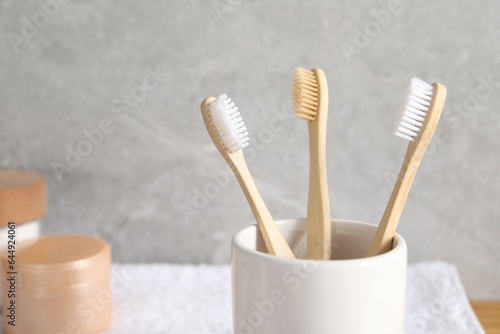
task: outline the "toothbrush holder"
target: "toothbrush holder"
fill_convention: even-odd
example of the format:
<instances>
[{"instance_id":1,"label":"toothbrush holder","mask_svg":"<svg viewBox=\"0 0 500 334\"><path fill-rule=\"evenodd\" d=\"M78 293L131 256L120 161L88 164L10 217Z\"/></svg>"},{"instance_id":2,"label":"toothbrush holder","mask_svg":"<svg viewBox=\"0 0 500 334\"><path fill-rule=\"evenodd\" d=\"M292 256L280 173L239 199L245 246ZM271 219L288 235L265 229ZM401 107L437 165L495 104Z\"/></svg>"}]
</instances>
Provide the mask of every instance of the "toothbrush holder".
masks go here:
<instances>
[{"instance_id":1,"label":"toothbrush holder","mask_svg":"<svg viewBox=\"0 0 500 334\"><path fill-rule=\"evenodd\" d=\"M403 334L406 296L407 246L405 240L397 233L391 250L384 254L371 257L365 257L377 227L366 223L339 219L331 220L336 227L337 233L332 246L332 259L328 261L306 259L307 250L306 239L306 219L285 219L276 222L298 259L282 258L265 253L265 246L256 226L246 227L235 234L232 241L233 323L235 334L301 334L308 333L321 334L344 333L355 334Z\"/></svg>"}]
</instances>

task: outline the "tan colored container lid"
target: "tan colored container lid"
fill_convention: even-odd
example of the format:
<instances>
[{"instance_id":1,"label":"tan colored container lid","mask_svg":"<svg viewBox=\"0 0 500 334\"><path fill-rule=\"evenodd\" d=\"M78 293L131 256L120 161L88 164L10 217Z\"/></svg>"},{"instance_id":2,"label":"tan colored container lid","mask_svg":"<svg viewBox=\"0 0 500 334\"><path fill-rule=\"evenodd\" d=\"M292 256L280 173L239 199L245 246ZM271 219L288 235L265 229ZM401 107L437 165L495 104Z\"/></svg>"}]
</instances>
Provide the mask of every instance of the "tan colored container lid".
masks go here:
<instances>
[{"instance_id":1,"label":"tan colored container lid","mask_svg":"<svg viewBox=\"0 0 500 334\"><path fill-rule=\"evenodd\" d=\"M44 176L36 172L20 170L0 170L0 227L7 226L9 221L13 221L17 223L23 223L33 221L39 219L45 214L47 209L46 200L46 182Z\"/></svg>"},{"instance_id":2,"label":"tan colored container lid","mask_svg":"<svg viewBox=\"0 0 500 334\"><path fill-rule=\"evenodd\" d=\"M16 260L15 269L18 273L19 280L17 285L21 289L35 289L50 290L54 289L61 290L73 288L81 284L85 284L109 277L111 265L111 249L107 243L100 239L94 237L82 235L52 235L21 242L16 250ZM3 270L8 271L7 257L3 256L2 260Z\"/></svg>"}]
</instances>

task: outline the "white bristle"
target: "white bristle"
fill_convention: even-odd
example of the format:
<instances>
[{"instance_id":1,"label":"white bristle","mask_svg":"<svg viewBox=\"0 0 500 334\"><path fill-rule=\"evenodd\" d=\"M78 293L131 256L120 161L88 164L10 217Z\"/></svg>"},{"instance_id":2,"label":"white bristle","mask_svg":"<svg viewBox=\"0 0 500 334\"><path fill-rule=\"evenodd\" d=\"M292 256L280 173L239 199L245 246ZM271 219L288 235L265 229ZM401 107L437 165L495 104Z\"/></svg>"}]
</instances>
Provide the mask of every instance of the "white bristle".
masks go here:
<instances>
[{"instance_id":1,"label":"white bristle","mask_svg":"<svg viewBox=\"0 0 500 334\"><path fill-rule=\"evenodd\" d=\"M412 78L409 90L408 99L396 131L395 134L400 137L411 141L415 141L425 121L425 118L429 109L433 94L433 86L416 77Z\"/></svg>"},{"instance_id":2,"label":"white bristle","mask_svg":"<svg viewBox=\"0 0 500 334\"><path fill-rule=\"evenodd\" d=\"M232 100L225 95L227 94L222 94L209 104L209 114L213 125L223 146L230 152L236 152L248 146L249 145L249 141L247 129L237 108Z\"/></svg>"}]
</instances>

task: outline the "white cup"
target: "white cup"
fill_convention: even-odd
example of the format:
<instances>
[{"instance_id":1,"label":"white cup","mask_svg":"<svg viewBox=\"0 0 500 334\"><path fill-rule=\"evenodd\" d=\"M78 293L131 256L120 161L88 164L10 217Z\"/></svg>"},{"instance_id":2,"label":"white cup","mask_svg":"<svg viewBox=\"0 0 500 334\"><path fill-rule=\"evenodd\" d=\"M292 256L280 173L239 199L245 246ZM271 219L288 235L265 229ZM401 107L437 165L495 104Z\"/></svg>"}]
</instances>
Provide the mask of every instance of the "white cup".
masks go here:
<instances>
[{"instance_id":1,"label":"white cup","mask_svg":"<svg viewBox=\"0 0 500 334\"><path fill-rule=\"evenodd\" d=\"M260 234L255 226L247 227L236 233L232 242L232 269L234 333L240 334L403 334L406 294L407 247L405 241L400 235L396 235L392 250L384 254L367 258L368 249L377 227L367 223L345 220L333 220L336 226L337 234L333 249L333 259L329 261L306 260L306 244L305 219L287 219L276 222L298 259L287 259L265 254L265 246Z\"/></svg>"}]
</instances>

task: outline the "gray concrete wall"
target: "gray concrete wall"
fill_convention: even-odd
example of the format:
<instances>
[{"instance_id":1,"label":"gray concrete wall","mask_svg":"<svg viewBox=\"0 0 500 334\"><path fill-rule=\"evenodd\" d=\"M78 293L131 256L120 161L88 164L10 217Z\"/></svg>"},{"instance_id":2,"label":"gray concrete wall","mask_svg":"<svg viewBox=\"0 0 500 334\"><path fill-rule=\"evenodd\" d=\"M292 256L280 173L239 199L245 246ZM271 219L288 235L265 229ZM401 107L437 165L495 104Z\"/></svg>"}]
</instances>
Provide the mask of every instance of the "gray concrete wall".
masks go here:
<instances>
[{"instance_id":1,"label":"gray concrete wall","mask_svg":"<svg viewBox=\"0 0 500 334\"><path fill-rule=\"evenodd\" d=\"M226 166L208 137L198 107L204 97L225 92L238 104L250 132L253 153L249 165L274 218L306 216L308 169L307 127L304 122L293 118L291 99L292 70L297 66L323 68L328 76L331 101L328 140L328 166L332 216L379 223L408 143L393 136L393 125L405 99L408 82L414 74L430 82L438 81L448 85L448 98L439 131L418 173L398 230L408 240L410 261L444 260L456 263L471 298L500 298L500 184L499 169L500 91L500 3L496 1L303 1L93 1L59 0L22 1L2 0L0 10L0 166L29 168L43 172L49 180L50 210L44 222L44 233L90 233L104 238L112 244L116 262L155 262L224 263L230 259L230 238L235 231L253 222L252 214L232 175L226 183ZM213 187L213 175L220 175L221 187ZM208 192L212 194L205 201L196 194Z\"/></svg>"}]
</instances>

